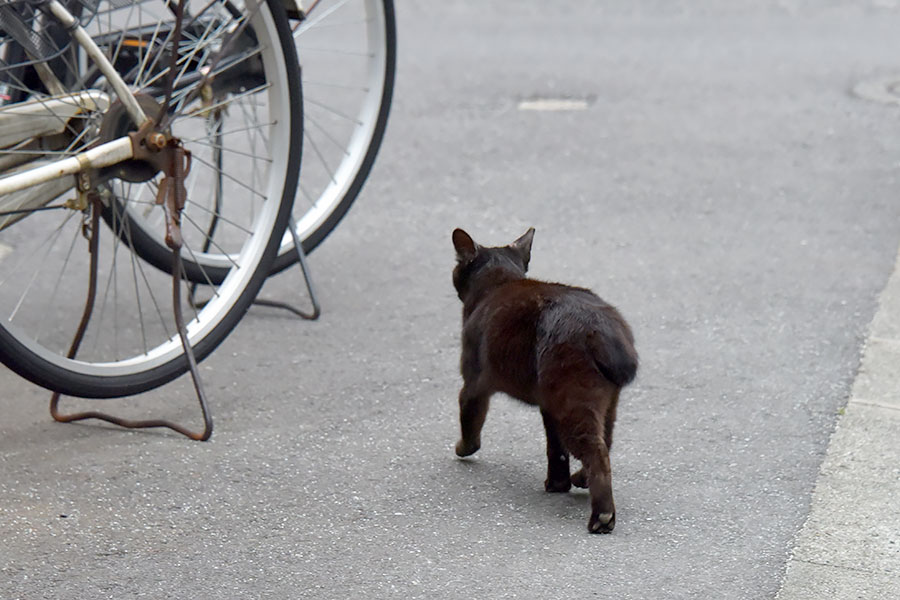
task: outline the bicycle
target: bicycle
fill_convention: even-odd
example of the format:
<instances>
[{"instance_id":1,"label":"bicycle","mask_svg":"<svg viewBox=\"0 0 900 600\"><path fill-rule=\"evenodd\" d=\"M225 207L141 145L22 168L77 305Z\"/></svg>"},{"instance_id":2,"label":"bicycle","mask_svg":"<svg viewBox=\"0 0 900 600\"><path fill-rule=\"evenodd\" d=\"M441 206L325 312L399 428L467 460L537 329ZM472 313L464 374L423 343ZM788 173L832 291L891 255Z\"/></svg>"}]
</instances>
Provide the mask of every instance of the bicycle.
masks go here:
<instances>
[{"instance_id":1,"label":"bicycle","mask_svg":"<svg viewBox=\"0 0 900 600\"><path fill-rule=\"evenodd\" d=\"M154 0L7 0L0 3L0 231L0 360L20 375L57 393L93 398L133 395L165 384L190 369L187 347L202 361L238 323L268 274L284 236L295 192L302 132L302 107L296 55L284 6L277 0L209 0L197 12L184 11L185 2ZM193 305L182 339L163 314L180 310L179 282L190 273L212 289L209 302ZM153 234L170 258L164 269L155 269L135 244L135 232L147 233L159 221L165 225ZM162 295L166 273L174 273L172 298ZM105 220L113 235L101 236L100 218ZM213 236L209 222L219 225Z\"/></svg>"}]
</instances>

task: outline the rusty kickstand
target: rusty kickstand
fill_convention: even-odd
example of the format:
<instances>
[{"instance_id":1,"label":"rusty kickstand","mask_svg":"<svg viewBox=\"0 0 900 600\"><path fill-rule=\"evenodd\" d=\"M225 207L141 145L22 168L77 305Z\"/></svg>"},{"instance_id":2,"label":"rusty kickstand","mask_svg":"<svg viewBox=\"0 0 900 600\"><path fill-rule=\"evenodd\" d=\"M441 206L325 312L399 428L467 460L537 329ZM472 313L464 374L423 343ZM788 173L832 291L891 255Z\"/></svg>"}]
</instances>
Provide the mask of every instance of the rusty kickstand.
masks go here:
<instances>
[{"instance_id":1,"label":"rusty kickstand","mask_svg":"<svg viewBox=\"0 0 900 600\"><path fill-rule=\"evenodd\" d=\"M181 215L186 199L184 179L190 168L190 153L184 149L178 141L170 139L168 143L168 159L165 171L166 176L161 183L156 201L163 206L166 214L166 243L173 252L172 284L173 288L173 309L175 321L204 420L204 430L193 431L181 425L163 419L141 420L129 420L95 411L70 414L61 414L58 409L60 393L53 393L50 403L50 414L58 422L70 422L88 419L99 419L127 428L169 428L194 440L205 441L212 435L213 424L193 350L188 340L181 307L182 263L180 250L182 245L180 226ZM75 358L92 314L96 292L99 245L99 217L102 209L100 196L95 189L87 193L91 203L89 288L82 318L66 357Z\"/></svg>"},{"instance_id":2,"label":"rusty kickstand","mask_svg":"<svg viewBox=\"0 0 900 600\"><path fill-rule=\"evenodd\" d=\"M173 92L177 60L180 54L177 49L181 39L185 0L180 0L174 7L175 24L173 36L176 51L171 53L165 98L154 121L149 120L129 135L135 152L135 159L142 159L164 173L155 202L163 207L166 218L166 243L173 253L172 284L174 318L203 417L205 428L201 431L193 431L181 425L163 419L141 420L129 420L95 411L61 415L58 409L60 393L53 393L50 403L51 416L57 421L70 422L88 419L99 419L127 428L168 428L196 441L206 441L212 436L213 424L193 350L188 339L181 306L181 290L183 269L181 255L182 240L181 231L181 214L186 202L185 178L190 170L191 153L183 148L181 141L166 134L165 120ZM68 353L68 358L75 358L93 312L96 291L99 245L99 217L102 209L100 196L90 180L90 174L85 172L77 179L79 194L88 199L91 207L89 287L83 315Z\"/></svg>"}]
</instances>

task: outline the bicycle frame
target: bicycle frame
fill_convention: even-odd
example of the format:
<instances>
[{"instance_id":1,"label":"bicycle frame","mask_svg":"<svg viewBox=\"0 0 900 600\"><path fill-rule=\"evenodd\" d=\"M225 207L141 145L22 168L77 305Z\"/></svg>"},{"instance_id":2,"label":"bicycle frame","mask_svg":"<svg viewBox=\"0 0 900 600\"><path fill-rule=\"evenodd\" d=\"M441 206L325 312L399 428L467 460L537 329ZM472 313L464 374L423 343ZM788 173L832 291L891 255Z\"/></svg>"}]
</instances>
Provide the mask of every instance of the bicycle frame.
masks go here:
<instances>
[{"instance_id":1,"label":"bicycle frame","mask_svg":"<svg viewBox=\"0 0 900 600\"><path fill-rule=\"evenodd\" d=\"M0 197L69 175L73 175L85 170L106 167L133 158L135 154L131 139L125 136L83 151L77 155L34 168L0 179ZM149 119L115 68L73 15L57 0L50 0L47 4L48 12L64 27L69 31L71 36L107 79L118 98L122 103L137 128L143 126Z\"/></svg>"}]
</instances>

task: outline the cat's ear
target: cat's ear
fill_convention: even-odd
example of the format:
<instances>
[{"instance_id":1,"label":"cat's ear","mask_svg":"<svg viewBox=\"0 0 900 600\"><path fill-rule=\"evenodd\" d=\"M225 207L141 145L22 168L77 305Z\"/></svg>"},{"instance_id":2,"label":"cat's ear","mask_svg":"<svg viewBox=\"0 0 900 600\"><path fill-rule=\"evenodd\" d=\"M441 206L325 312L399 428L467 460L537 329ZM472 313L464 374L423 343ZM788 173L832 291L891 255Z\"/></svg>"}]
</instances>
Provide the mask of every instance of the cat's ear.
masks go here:
<instances>
[{"instance_id":1,"label":"cat's ear","mask_svg":"<svg viewBox=\"0 0 900 600\"><path fill-rule=\"evenodd\" d=\"M452 232L452 241L457 253L457 257L460 262L468 261L474 258L477 253L477 245L468 233L461 229L457 228Z\"/></svg>"},{"instance_id":2,"label":"cat's ear","mask_svg":"<svg viewBox=\"0 0 900 600\"><path fill-rule=\"evenodd\" d=\"M526 270L530 261L531 247L535 230L532 226L529 230L509 246L519 252L523 259Z\"/></svg>"}]
</instances>

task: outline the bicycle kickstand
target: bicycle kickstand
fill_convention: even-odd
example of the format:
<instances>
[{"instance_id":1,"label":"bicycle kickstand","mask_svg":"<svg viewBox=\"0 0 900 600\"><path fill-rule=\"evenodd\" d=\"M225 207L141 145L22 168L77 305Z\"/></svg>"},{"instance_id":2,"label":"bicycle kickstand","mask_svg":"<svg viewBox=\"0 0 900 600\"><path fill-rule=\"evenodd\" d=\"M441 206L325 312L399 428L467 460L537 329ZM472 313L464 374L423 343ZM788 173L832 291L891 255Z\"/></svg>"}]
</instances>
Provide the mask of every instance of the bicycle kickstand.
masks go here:
<instances>
[{"instance_id":1,"label":"bicycle kickstand","mask_svg":"<svg viewBox=\"0 0 900 600\"><path fill-rule=\"evenodd\" d=\"M193 431L179 424L164 419L130 420L96 411L68 414L61 414L58 409L61 394L54 391L50 403L50 412L55 421L70 422L88 419L99 419L128 429L168 428L194 440L205 441L212 436L213 424L193 350L187 337L181 305L181 290L183 270L180 250L182 243L180 228L180 216L186 200L184 180L190 167L190 153L184 150L177 141L170 149L171 157L159 189L157 203L162 204L166 214L166 242L173 252L172 284L173 294L173 309L176 325L202 412L205 428L201 431ZM91 222L89 287L83 315L67 357L75 358L88 325L93 310L96 293L98 253L99 249L99 218L101 210L101 199L95 190L89 193L91 201Z\"/></svg>"},{"instance_id":2,"label":"bicycle kickstand","mask_svg":"<svg viewBox=\"0 0 900 600\"><path fill-rule=\"evenodd\" d=\"M261 298L256 298L252 304L264 306L279 308L287 310L300 317L307 320L317 320L321 314L321 308L314 287L303 247L297 229L297 224L292 214L289 218L288 229L293 240L298 259L298 264L301 270L312 308L311 312L304 311L294 305L284 302Z\"/></svg>"}]
</instances>

